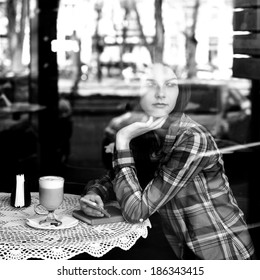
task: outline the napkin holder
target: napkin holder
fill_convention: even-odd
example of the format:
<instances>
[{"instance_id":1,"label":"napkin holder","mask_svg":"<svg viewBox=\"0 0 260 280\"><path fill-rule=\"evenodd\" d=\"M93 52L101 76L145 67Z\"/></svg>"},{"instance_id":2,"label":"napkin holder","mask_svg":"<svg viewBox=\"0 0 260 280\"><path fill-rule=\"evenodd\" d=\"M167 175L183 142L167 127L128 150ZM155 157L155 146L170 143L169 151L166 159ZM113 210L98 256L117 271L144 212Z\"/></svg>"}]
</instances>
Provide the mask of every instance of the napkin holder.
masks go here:
<instances>
[{"instance_id":1,"label":"napkin holder","mask_svg":"<svg viewBox=\"0 0 260 280\"><path fill-rule=\"evenodd\" d=\"M18 208L22 207L26 207L30 206L31 202L31 195L25 180L24 179L24 175L17 175L16 178L16 184L11 194L11 206Z\"/></svg>"}]
</instances>

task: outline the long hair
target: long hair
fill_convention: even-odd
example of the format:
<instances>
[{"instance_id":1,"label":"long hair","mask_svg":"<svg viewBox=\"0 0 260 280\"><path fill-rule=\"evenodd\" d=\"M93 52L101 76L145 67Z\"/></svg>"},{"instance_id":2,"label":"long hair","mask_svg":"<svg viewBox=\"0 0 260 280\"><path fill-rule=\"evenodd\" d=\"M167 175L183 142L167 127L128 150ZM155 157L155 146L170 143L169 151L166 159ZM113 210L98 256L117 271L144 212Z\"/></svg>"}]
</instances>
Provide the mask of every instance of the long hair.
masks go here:
<instances>
[{"instance_id":1,"label":"long hair","mask_svg":"<svg viewBox=\"0 0 260 280\"><path fill-rule=\"evenodd\" d=\"M176 112L181 113L183 113L186 107L189 102L191 95L191 90L189 85L188 85L179 86L179 93L177 99L176 104L172 112L170 113L172 114Z\"/></svg>"}]
</instances>

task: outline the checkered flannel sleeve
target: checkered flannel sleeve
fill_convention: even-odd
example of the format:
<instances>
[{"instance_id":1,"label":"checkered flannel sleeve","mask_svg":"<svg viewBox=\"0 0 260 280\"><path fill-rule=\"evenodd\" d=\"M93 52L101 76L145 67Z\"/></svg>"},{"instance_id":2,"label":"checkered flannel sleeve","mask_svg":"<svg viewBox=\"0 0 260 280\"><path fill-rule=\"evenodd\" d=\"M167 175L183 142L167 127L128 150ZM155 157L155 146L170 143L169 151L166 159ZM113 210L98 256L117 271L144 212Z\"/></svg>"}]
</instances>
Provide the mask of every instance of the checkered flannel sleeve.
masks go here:
<instances>
[{"instance_id":1,"label":"checkered flannel sleeve","mask_svg":"<svg viewBox=\"0 0 260 280\"><path fill-rule=\"evenodd\" d=\"M132 151L127 149L128 150L116 150L114 151L113 160L113 168L116 175L120 170L121 169L125 167L131 167L135 169L135 164L133 156Z\"/></svg>"},{"instance_id":2,"label":"checkered flannel sleeve","mask_svg":"<svg viewBox=\"0 0 260 280\"><path fill-rule=\"evenodd\" d=\"M102 199L105 202L109 200L113 200L115 199L115 195L113 191L113 185L112 178L113 176L111 172L109 172L109 173L100 178L101 179L92 180L88 183L84 189L83 195L84 195L91 191L99 195Z\"/></svg>"}]
</instances>

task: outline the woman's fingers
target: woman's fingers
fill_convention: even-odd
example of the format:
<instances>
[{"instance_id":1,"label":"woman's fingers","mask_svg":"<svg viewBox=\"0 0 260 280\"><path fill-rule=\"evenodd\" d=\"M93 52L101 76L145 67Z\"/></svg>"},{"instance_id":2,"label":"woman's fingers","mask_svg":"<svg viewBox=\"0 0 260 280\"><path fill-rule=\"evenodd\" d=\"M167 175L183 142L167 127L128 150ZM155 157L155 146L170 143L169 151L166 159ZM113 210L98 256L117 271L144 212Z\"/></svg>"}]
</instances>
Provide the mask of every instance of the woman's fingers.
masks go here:
<instances>
[{"instance_id":1,"label":"woman's fingers","mask_svg":"<svg viewBox=\"0 0 260 280\"><path fill-rule=\"evenodd\" d=\"M151 115L148 120L145 124L145 125L150 126L153 122L153 118Z\"/></svg>"},{"instance_id":2,"label":"woman's fingers","mask_svg":"<svg viewBox=\"0 0 260 280\"><path fill-rule=\"evenodd\" d=\"M154 117L150 116L147 122L143 123L139 122L141 123L135 123L140 129L142 129L140 128L147 130L145 129L149 129L146 131L154 130L159 128L162 127L162 126L165 122L167 118L167 116L159 118L155 120L154 121Z\"/></svg>"},{"instance_id":3,"label":"woman's fingers","mask_svg":"<svg viewBox=\"0 0 260 280\"><path fill-rule=\"evenodd\" d=\"M83 205L81 205L81 209L86 215L100 217L104 216L104 214L99 211L94 209L90 207L85 204Z\"/></svg>"},{"instance_id":4,"label":"woman's fingers","mask_svg":"<svg viewBox=\"0 0 260 280\"><path fill-rule=\"evenodd\" d=\"M153 130L157 129L162 127L162 126L165 122L167 118L168 117L163 117L159 118L152 122L149 126L150 129Z\"/></svg>"},{"instance_id":5,"label":"woman's fingers","mask_svg":"<svg viewBox=\"0 0 260 280\"><path fill-rule=\"evenodd\" d=\"M150 131L158 129L162 127L162 126L165 122L167 118L167 116L159 118L155 120L154 121L154 117L150 116L147 122L136 122L129 125L121 129L117 134L117 148L120 147L125 147L125 142L129 143L132 139Z\"/></svg>"},{"instance_id":6,"label":"woman's fingers","mask_svg":"<svg viewBox=\"0 0 260 280\"><path fill-rule=\"evenodd\" d=\"M90 204L93 203L103 208L104 205L102 200L99 195L95 194L88 194L81 198L80 201L81 210L86 214L92 216L96 216L100 217L104 215L99 211L88 205L85 201L89 201Z\"/></svg>"},{"instance_id":7,"label":"woman's fingers","mask_svg":"<svg viewBox=\"0 0 260 280\"><path fill-rule=\"evenodd\" d=\"M165 115L164 117L162 117L158 119L155 121L157 126L157 123L159 125L163 125L165 122L167 118Z\"/></svg>"},{"instance_id":8,"label":"woman's fingers","mask_svg":"<svg viewBox=\"0 0 260 280\"><path fill-rule=\"evenodd\" d=\"M158 127L156 128L161 128L164 124L166 122L167 116L163 117L161 119L158 123Z\"/></svg>"}]
</instances>

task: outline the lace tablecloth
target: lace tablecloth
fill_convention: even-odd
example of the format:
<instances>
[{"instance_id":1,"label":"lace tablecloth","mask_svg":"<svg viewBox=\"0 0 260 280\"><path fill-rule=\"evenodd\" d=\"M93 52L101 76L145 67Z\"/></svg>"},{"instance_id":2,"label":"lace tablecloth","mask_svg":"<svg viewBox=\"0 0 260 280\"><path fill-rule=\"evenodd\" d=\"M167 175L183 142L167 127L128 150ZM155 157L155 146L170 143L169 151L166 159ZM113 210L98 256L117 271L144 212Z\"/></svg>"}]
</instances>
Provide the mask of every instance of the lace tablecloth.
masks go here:
<instances>
[{"instance_id":1,"label":"lace tablecloth","mask_svg":"<svg viewBox=\"0 0 260 280\"><path fill-rule=\"evenodd\" d=\"M148 229L151 225L149 220L136 224L132 224L125 222L115 223L103 225L92 226L80 221L74 228L48 230L36 229L29 227L26 223L26 219L35 215L34 210L34 205L38 204L38 193L32 193L32 203L30 207L24 208L15 208L10 205L10 193L0 193L0 259L27 259L31 258L50 259L68 259L81 253L87 253L95 257L101 257L113 248L116 247L126 250L130 249L140 237L146 238L148 233ZM63 203L56 213L71 216L72 211L79 208L79 195L65 194Z\"/></svg>"}]
</instances>

